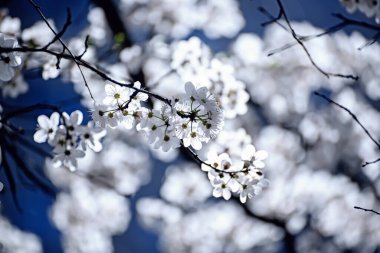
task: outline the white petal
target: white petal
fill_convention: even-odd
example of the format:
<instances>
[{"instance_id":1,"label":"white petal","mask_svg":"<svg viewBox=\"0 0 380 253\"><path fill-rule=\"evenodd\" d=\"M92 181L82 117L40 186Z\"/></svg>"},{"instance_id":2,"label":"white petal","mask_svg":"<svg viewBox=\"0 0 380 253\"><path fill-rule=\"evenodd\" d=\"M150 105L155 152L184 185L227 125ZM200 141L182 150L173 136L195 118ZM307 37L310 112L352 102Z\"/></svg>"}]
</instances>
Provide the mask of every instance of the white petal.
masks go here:
<instances>
[{"instance_id":1,"label":"white petal","mask_svg":"<svg viewBox=\"0 0 380 253\"><path fill-rule=\"evenodd\" d=\"M88 146L93 150L93 151L98 152L102 150L102 144L98 141L93 141L95 142L91 145Z\"/></svg>"},{"instance_id":2,"label":"white petal","mask_svg":"<svg viewBox=\"0 0 380 253\"><path fill-rule=\"evenodd\" d=\"M183 143L185 147L189 147L191 143L191 138L185 138L184 140L183 138Z\"/></svg>"},{"instance_id":3,"label":"white petal","mask_svg":"<svg viewBox=\"0 0 380 253\"><path fill-rule=\"evenodd\" d=\"M233 192L238 192L236 191L240 190L241 186L236 180L233 179L229 181L228 186L231 190Z\"/></svg>"},{"instance_id":4,"label":"white petal","mask_svg":"<svg viewBox=\"0 0 380 253\"><path fill-rule=\"evenodd\" d=\"M187 82L185 85L185 90L187 95L191 95L195 93L195 89L194 85L190 82Z\"/></svg>"},{"instance_id":5,"label":"white petal","mask_svg":"<svg viewBox=\"0 0 380 253\"><path fill-rule=\"evenodd\" d=\"M231 192L227 189L223 189L223 197L225 200L229 200L231 197Z\"/></svg>"},{"instance_id":6,"label":"white petal","mask_svg":"<svg viewBox=\"0 0 380 253\"><path fill-rule=\"evenodd\" d=\"M3 47L6 48L13 48L15 46L16 42L16 40L11 38L7 38L9 39L5 39L4 42Z\"/></svg>"},{"instance_id":7,"label":"white petal","mask_svg":"<svg viewBox=\"0 0 380 253\"><path fill-rule=\"evenodd\" d=\"M213 191L213 196L217 198L222 196L222 189L220 188L214 188Z\"/></svg>"},{"instance_id":8,"label":"white petal","mask_svg":"<svg viewBox=\"0 0 380 253\"><path fill-rule=\"evenodd\" d=\"M9 65L13 67L16 67L20 65L21 63L21 57L17 55L12 55L11 57L10 55L10 60Z\"/></svg>"},{"instance_id":9,"label":"white petal","mask_svg":"<svg viewBox=\"0 0 380 253\"><path fill-rule=\"evenodd\" d=\"M241 203L246 203L247 197L247 195L245 191L243 191L240 195L240 199Z\"/></svg>"},{"instance_id":10,"label":"white petal","mask_svg":"<svg viewBox=\"0 0 380 253\"><path fill-rule=\"evenodd\" d=\"M136 81L135 83L134 81L133 87L140 89L141 85L142 84L138 81Z\"/></svg>"},{"instance_id":11,"label":"white petal","mask_svg":"<svg viewBox=\"0 0 380 253\"><path fill-rule=\"evenodd\" d=\"M268 153L265 151L264 150L260 150L261 151L257 151L255 154L255 159L258 160L263 160L267 158L268 157Z\"/></svg>"},{"instance_id":12,"label":"white petal","mask_svg":"<svg viewBox=\"0 0 380 253\"><path fill-rule=\"evenodd\" d=\"M253 164L254 167L260 169L264 168L265 167L265 163L261 162L263 161L257 160L259 161L254 161Z\"/></svg>"},{"instance_id":13,"label":"white petal","mask_svg":"<svg viewBox=\"0 0 380 253\"><path fill-rule=\"evenodd\" d=\"M77 158L81 157L84 157L85 155L85 153L83 151L79 150L71 150L72 156L73 157L79 157Z\"/></svg>"},{"instance_id":14,"label":"white petal","mask_svg":"<svg viewBox=\"0 0 380 253\"><path fill-rule=\"evenodd\" d=\"M74 111L78 114L78 122L77 123L78 125L82 123L83 121L83 113L81 111L77 110L78 111Z\"/></svg>"},{"instance_id":15,"label":"white petal","mask_svg":"<svg viewBox=\"0 0 380 253\"><path fill-rule=\"evenodd\" d=\"M13 78L14 74L14 70L7 64L6 64L2 61L0 61L0 80L5 81L9 81Z\"/></svg>"},{"instance_id":16,"label":"white petal","mask_svg":"<svg viewBox=\"0 0 380 253\"><path fill-rule=\"evenodd\" d=\"M107 95L113 96L113 94L115 90L114 86L110 84L106 84L105 86L105 90Z\"/></svg>"},{"instance_id":17,"label":"white petal","mask_svg":"<svg viewBox=\"0 0 380 253\"><path fill-rule=\"evenodd\" d=\"M116 99L114 97L108 96L103 99L103 103L109 105L115 105L116 103Z\"/></svg>"},{"instance_id":18,"label":"white petal","mask_svg":"<svg viewBox=\"0 0 380 253\"><path fill-rule=\"evenodd\" d=\"M41 129L39 130L35 133L33 137L35 142L40 143L46 142L48 136L45 130Z\"/></svg>"},{"instance_id":19,"label":"white petal","mask_svg":"<svg viewBox=\"0 0 380 253\"><path fill-rule=\"evenodd\" d=\"M244 150L241 156L242 160L245 160L250 161L255 154L256 150L254 146L252 145L248 145Z\"/></svg>"},{"instance_id":20,"label":"white petal","mask_svg":"<svg viewBox=\"0 0 380 253\"><path fill-rule=\"evenodd\" d=\"M192 147L196 150L200 150L202 147L202 143L198 140L193 140L192 145Z\"/></svg>"},{"instance_id":21,"label":"white petal","mask_svg":"<svg viewBox=\"0 0 380 253\"><path fill-rule=\"evenodd\" d=\"M54 111L50 117L50 121L53 127L54 127L58 126L59 122L59 113L55 112Z\"/></svg>"},{"instance_id":22,"label":"white petal","mask_svg":"<svg viewBox=\"0 0 380 253\"><path fill-rule=\"evenodd\" d=\"M50 120L47 116L43 115L40 115L37 119L37 121L40 127L47 130L49 128L50 128L51 125Z\"/></svg>"}]
</instances>

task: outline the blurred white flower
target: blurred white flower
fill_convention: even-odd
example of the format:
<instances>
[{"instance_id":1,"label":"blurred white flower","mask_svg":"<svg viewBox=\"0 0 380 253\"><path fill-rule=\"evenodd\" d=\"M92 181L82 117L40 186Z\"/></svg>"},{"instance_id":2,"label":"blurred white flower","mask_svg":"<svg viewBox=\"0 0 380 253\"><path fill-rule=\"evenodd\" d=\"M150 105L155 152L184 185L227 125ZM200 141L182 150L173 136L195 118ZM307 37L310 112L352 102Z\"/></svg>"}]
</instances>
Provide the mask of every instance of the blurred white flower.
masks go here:
<instances>
[{"instance_id":1,"label":"blurred white flower","mask_svg":"<svg viewBox=\"0 0 380 253\"><path fill-rule=\"evenodd\" d=\"M15 227L10 224L4 217L0 216L0 249L2 252L23 253L41 253L43 252L41 243L38 237L33 234L21 231Z\"/></svg>"},{"instance_id":2,"label":"blurred white flower","mask_svg":"<svg viewBox=\"0 0 380 253\"><path fill-rule=\"evenodd\" d=\"M21 65L22 61L20 56L19 56L17 52L2 52L0 55L0 80L4 82L9 81L14 77L15 73L15 68ZM1 48L10 49L14 48L18 46L17 40L11 37L8 37L2 33L0 33L0 46Z\"/></svg>"},{"instance_id":3,"label":"blurred white flower","mask_svg":"<svg viewBox=\"0 0 380 253\"><path fill-rule=\"evenodd\" d=\"M186 208L193 207L200 204L204 201L210 196L211 188L209 183L202 172L198 168L184 164L179 167L169 167L166 172L166 177L164 183L161 187L160 193L163 198L172 203Z\"/></svg>"},{"instance_id":4,"label":"blurred white flower","mask_svg":"<svg viewBox=\"0 0 380 253\"><path fill-rule=\"evenodd\" d=\"M80 140L81 146L83 150L86 150L87 146L93 150L93 151L98 152L102 150L102 144L100 140L101 139L106 135L106 130L101 128L94 128L93 126L93 122L89 122L87 126L83 126L79 128L78 132L80 133Z\"/></svg>"},{"instance_id":5,"label":"blurred white flower","mask_svg":"<svg viewBox=\"0 0 380 253\"><path fill-rule=\"evenodd\" d=\"M0 87L2 91L3 96L6 97L17 98L18 96L27 92L29 88L28 84L25 81L21 73L20 72L16 72L14 77L10 81L4 82L0 81Z\"/></svg>"},{"instance_id":6,"label":"blurred white flower","mask_svg":"<svg viewBox=\"0 0 380 253\"><path fill-rule=\"evenodd\" d=\"M53 161L56 167L60 167L61 166L66 167L71 171L75 171L77 167L77 159L85 156L85 152L81 150L77 149L56 149L55 154Z\"/></svg>"}]
</instances>

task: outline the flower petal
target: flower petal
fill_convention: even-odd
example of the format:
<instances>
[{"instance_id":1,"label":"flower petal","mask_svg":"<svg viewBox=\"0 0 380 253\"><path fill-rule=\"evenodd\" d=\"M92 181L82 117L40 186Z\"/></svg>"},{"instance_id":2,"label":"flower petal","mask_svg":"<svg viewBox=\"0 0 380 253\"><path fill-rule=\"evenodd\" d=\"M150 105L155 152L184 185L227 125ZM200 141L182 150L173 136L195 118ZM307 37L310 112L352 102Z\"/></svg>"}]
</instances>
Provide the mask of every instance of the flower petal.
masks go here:
<instances>
[{"instance_id":1,"label":"flower petal","mask_svg":"<svg viewBox=\"0 0 380 253\"><path fill-rule=\"evenodd\" d=\"M39 123L40 128L46 129L47 131L48 127L49 129L51 125L50 120L46 115L40 115L37 119L38 125Z\"/></svg>"},{"instance_id":2,"label":"flower petal","mask_svg":"<svg viewBox=\"0 0 380 253\"><path fill-rule=\"evenodd\" d=\"M46 131L43 129L41 129L37 131L36 132L33 137L35 142L40 143L46 142L48 136Z\"/></svg>"},{"instance_id":3,"label":"flower petal","mask_svg":"<svg viewBox=\"0 0 380 253\"><path fill-rule=\"evenodd\" d=\"M267 158L268 157L268 153L266 151L262 150L258 151L255 153L255 160L263 160Z\"/></svg>"}]
</instances>

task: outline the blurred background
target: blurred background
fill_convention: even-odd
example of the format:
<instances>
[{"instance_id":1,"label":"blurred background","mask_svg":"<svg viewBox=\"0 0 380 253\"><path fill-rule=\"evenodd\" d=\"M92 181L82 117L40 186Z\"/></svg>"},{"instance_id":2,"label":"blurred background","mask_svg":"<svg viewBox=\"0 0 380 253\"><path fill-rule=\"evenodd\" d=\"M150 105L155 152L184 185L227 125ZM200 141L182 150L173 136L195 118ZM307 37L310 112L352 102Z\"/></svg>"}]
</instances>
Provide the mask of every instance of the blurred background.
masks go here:
<instances>
[{"instance_id":1,"label":"blurred background","mask_svg":"<svg viewBox=\"0 0 380 253\"><path fill-rule=\"evenodd\" d=\"M380 252L380 216L354 209L354 205L379 211L379 162L362 168L364 162L378 159L379 153L377 147L347 113L312 94L317 91L334 99L354 112L376 139L380 136L380 71L380 46L376 43L361 50L357 50L374 36L376 32L352 25L336 33L311 40L306 44L316 62L328 72L358 75L361 79L327 78L311 65L301 47L295 46L269 57L267 52L295 41L289 33L276 24L261 26L269 18L257 9L262 6L275 17L278 13L276 2L267 0L213 1L135 0L110 1L100 0L64 0L60 1L35 1L59 30L66 21L66 7L71 9L72 23L63 38L76 53L82 51L86 34L90 34L88 61L106 70L111 75L124 80L139 80L150 90L169 97L183 87L185 77L178 73L166 74L178 41L197 36L214 58L233 69L233 77L244 85L233 90L241 101L225 105L228 112L224 130L216 140L201 151L200 156L206 159L208 149L239 155L244 145L251 143L269 153L265 173L271 185L245 205L234 199L227 201L214 198L206 175L185 151L181 150L164 153L153 149L137 131L111 130L104 141L104 150L99 154L92 153L80 163L78 170L105 177L118 191L107 189L53 168L44 158L14 140L13 144L23 161L56 191L49 195L21 172L17 162L10 159L9 165L16 180L17 192L10 190L9 173L1 167L0 180L5 186L1 194L0 241L5 252L91 252ZM29 62L22 74L28 90L14 96L4 93L0 99L4 112L35 103L59 104L67 113L79 109L85 114L84 121L90 121L90 99L74 66L64 66L58 77L44 78L45 65ZM311 36L340 22L331 13L338 13L376 25L375 21L359 13L349 14L339 1L284 1L286 12L298 34ZM35 25L42 20L27 0L1 1L1 7L8 12L1 15L0 31L6 28L4 16L20 19L20 30L16 35L25 43L52 38L44 24ZM14 118L13 124L24 128L26 138L32 140L38 115L50 112L41 110ZM85 72L94 93L101 99L104 81ZM29 251L15 246L31 240ZM33 237L17 234L17 229L37 236ZM14 251L6 251L8 244L14 246ZM247 93L250 99L240 99Z\"/></svg>"}]
</instances>

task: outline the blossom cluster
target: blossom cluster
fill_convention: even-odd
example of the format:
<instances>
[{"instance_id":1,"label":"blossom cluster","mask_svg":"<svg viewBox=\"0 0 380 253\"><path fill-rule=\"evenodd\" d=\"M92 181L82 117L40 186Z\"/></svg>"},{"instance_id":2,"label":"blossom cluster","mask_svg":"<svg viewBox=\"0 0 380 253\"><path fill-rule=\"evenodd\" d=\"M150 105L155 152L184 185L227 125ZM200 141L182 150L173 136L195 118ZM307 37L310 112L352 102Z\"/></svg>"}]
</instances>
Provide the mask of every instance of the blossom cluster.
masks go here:
<instances>
[{"instance_id":1,"label":"blossom cluster","mask_svg":"<svg viewBox=\"0 0 380 253\"><path fill-rule=\"evenodd\" d=\"M363 13L368 17L375 17L377 23L379 23L380 21L380 1L376 0L340 0L341 4L346 8L348 12L352 13L358 10Z\"/></svg>"},{"instance_id":2,"label":"blossom cluster","mask_svg":"<svg viewBox=\"0 0 380 253\"><path fill-rule=\"evenodd\" d=\"M92 185L85 179L74 181L70 186L69 192L63 192L58 195L51 211L51 218L58 229L62 230L63 244L66 252L80 252L109 253L113 252L112 239L112 235L121 233L127 228L131 215L129 209L129 203L127 199L111 190L105 188ZM90 239L91 243L87 243Z\"/></svg>"},{"instance_id":3,"label":"blossom cluster","mask_svg":"<svg viewBox=\"0 0 380 253\"><path fill-rule=\"evenodd\" d=\"M86 151L86 156L78 160L78 167L76 171L72 172L62 167L57 168L49 159L45 163L45 172L49 179L62 190L58 195L50 213L51 220L61 232L62 244L65 252L94 252L109 253L114 252L112 237L125 231L128 227L131 216L129 200L125 197L136 193L142 185L149 181L149 158L146 152L140 148L135 148L125 142L125 134L116 129L107 134L102 141L103 148L102 152L98 153L90 149ZM95 241L89 244L90 239Z\"/></svg>"},{"instance_id":4,"label":"blossom cluster","mask_svg":"<svg viewBox=\"0 0 380 253\"><path fill-rule=\"evenodd\" d=\"M81 125L83 119L83 115L81 111L78 110L71 113L70 115L64 112L61 115L57 112L53 112L50 117L50 118L44 115L40 115L37 120L38 122L38 128L34 135L34 141L38 143L42 143L46 142L53 147L53 155L54 153L53 162L57 167L62 166L72 171L76 170L77 164L77 159L85 156L85 151L89 148L97 152L98 152L102 149L102 145L100 139L105 136L106 132L104 129L92 127L94 125L90 122L85 126Z\"/></svg>"},{"instance_id":5,"label":"blossom cluster","mask_svg":"<svg viewBox=\"0 0 380 253\"><path fill-rule=\"evenodd\" d=\"M26 232L20 230L16 227L11 224L4 216L0 215L0 252L5 252L22 253L26 252L33 253L41 253L43 252L41 240L40 241L39 237L32 233Z\"/></svg>"},{"instance_id":6,"label":"blossom cluster","mask_svg":"<svg viewBox=\"0 0 380 253\"><path fill-rule=\"evenodd\" d=\"M268 240L278 240L281 231L277 228L272 228L270 225L250 219L236 203L232 202L219 202L211 204L205 201L209 198L210 186L208 180L200 170L195 169L193 164L184 163L177 166L171 166L166 169L165 178L160 190L161 199L150 197L140 198L137 203L137 212L142 223L146 227L158 233L161 245L166 252L181 252L185 251L196 252L222 252L227 246L231 252L244 252L255 245L259 245ZM257 235L252 238L251 234Z\"/></svg>"},{"instance_id":7,"label":"blossom cluster","mask_svg":"<svg viewBox=\"0 0 380 253\"><path fill-rule=\"evenodd\" d=\"M95 106L92 116L96 126L114 128L121 126L131 130L135 125L138 131L142 131L147 137L148 141L154 148L168 151L182 145L187 148L191 148L195 150L201 150L203 145L216 137L221 132L224 121L223 113L216 98L209 93L209 89L205 87L196 88L192 82L185 83L185 93L174 97L169 104L163 104L160 109L147 109L144 103L149 97L140 89L141 84L135 81L133 88L112 84L106 84L105 88L106 96L103 100L103 104ZM208 161L202 166L203 170L208 172L209 179L214 188L213 194L216 198L223 196L226 200L230 198L232 193L237 193L244 204L247 199L258 194L267 183L263 173L264 163L262 162L267 156L265 151L256 151L253 145L248 145L244 151L241 160L233 159L237 161L233 166L231 159L227 153L214 157L210 156Z\"/></svg>"},{"instance_id":8,"label":"blossom cluster","mask_svg":"<svg viewBox=\"0 0 380 253\"><path fill-rule=\"evenodd\" d=\"M263 160L267 158L267 153L262 150L257 151L253 145L247 145L241 156L241 160L236 162L232 161L230 156L226 153L218 154L210 151L207 156L208 160L202 165L202 170L208 172L208 177L213 187L213 197L222 197L227 200L231 198L232 193L238 193L241 202L244 203L249 199L261 192L262 188L267 186L268 182L264 177L263 170L265 166Z\"/></svg>"},{"instance_id":9,"label":"blossom cluster","mask_svg":"<svg viewBox=\"0 0 380 253\"><path fill-rule=\"evenodd\" d=\"M191 0L176 1L160 0L149 0L151 1L141 0L137 1L123 0L120 4L122 10L127 14L123 16L125 24L132 24L173 38L182 38L189 34L194 29L198 29L203 30L208 37L213 38L227 37L231 38L243 28L245 22L237 2L232 0L226 0L222 1L214 0L195 1ZM198 13L194 16L192 13Z\"/></svg>"},{"instance_id":10,"label":"blossom cluster","mask_svg":"<svg viewBox=\"0 0 380 253\"><path fill-rule=\"evenodd\" d=\"M165 41L163 37L155 36L143 46L137 45L122 50L120 56L121 63L128 65L128 71L135 74L135 69L143 68L146 79L146 85L151 90L160 94L169 94L169 96L175 96L182 92L182 86L176 84L180 82L184 83L189 82L193 83L195 87L204 87L208 88L210 93L214 96L224 113L225 118L229 119L233 119L246 113L248 109L249 94L246 90L246 84L240 80L237 76L238 69L230 63L230 59L223 54L214 54L211 50L200 38L193 36L186 40L174 41L169 44Z\"/></svg>"},{"instance_id":11,"label":"blossom cluster","mask_svg":"<svg viewBox=\"0 0 380 253\"><path fill-rule=\"evenodd\" d=\"M114 84L105 84L105 90L106 96L103 101L103 104L95 105L95 109L92 113L92 118L96 125L102 128L109 127L114 128L120 125L124 126L126 129L130 129L134 127L136 121L141 115L142 111L141 102L147 101L148 96L142 92L134 91L130 88ZM140 89L141 85L140 82L135 82L132 86L136 89Z\"/></svg>"},{"instance_id":12,"label":"blossom cluster","mask_svg":"<svg viewBox=\"0 0 380 253\"><path fill-rule=\"evenodd\" d=\"M189 82L185 84L186 93L179 97L173 99L170 104L163 104L160 110L154 109L148 109L140 104L147 100L148 96L140 91L140 83L136 82L133 87L138 90L113 84L107 84L105 88L107 95L103 101L103 104L96 106L92 114L95 124L101 127L109 127L114 128L121 125L129 129L133 128L137 124L136 129L144 132L148 138L148 142L154 145L155 148L160 148L165 151L174 148L179 147L182 140L185 147L191 147L197 150L202 149L202 142L208 142L211 138L215 138L222 128L223 120L223 112L219 107L214 97L208 93L208 89L204 87L199 88L195 88L193 84Z\"/></svg>"},{"instance_id":13,"label":"blossom cluster","mask_svg":"<svg viewBox=\"0 0 380 253\"><path fill-rule=\"evenodd\" d=\"M273 217L282 217L291 233L308 233L307 240L312 243L299 244L302 253L312 251L321 243L313 238L316 232L332 239L337 248L363 251L372 251L378 247L379 234L376 228L379 224L378 216L364 215L351 207L357 205L378 210L379 206L375 199L378 194L379 171L376 165L366 167L360 170L363 161L374 159L379 156L378 150L359 127L352 121L352 117L338 109L329 106L313 94L314 91L327 91L334 100L358 114L359 119L374 136L380 135L378 108L371 105L370 100L378 100L380 95L379 83L380 77L376 70L379 65L379 44L375 43L364 50L356 50L366 44L368 39L356 31L349 35L340 32L308 41L307 48L318 66L329 72L359 75L359 82L350 79L332 78L328 80L315 69L301 51L294 47L267 57L268 50L279 48L279 42L285 44L293 40L292 35L276 25L269 25L262 39L254 34L240 34L232 48L232 57L240 78L246 83L252 99L261 106L260 113L250 113L252 119L264 117L269 124L264 127L259 127L255 124L244 125L247 132L256 137L254 144L268 151L271 158L267 163L266 172L271 181L271 187L255 198L249 205L252 211L259 214L269 214ZM298 34L318 34L324 31L307 23L292 22L292 26ZM362 181L350 173L351 169L365 175L369 187L364 190L360 187ZM358 93L352 84L358 84L363 93ZM308 226L310 220L318 220L317 225ZM338 172L337 168L344 164L346 170ZM321 252L329 252L328 245ZM350 231L357 231L354 237ZM300 72L305 78L300 79ZM345 63L338 66L336 62ZM372 234L368 238L368 230Z\"/></svg>"},{"instance_id":14,"label":"blossom cluster","mask_svg":"<svg viewBox=\"0 0 380 253\"><path fill-rule=\"evenodd\" d=\"M75 89L83 98L82 103L91 110L95 123L81 127L81 116L63 115L40 116L35 141L48 142L53 148L55 166L46 165L46 173L52 182L66 190L58 195L51 214L52 221L62 232L63 245L66 252L112 252L111 236L126 229L130 216L127 199L120 196L134 194L149 177L147 168L150 154L134 130L143 132L157 150L172 151L180 145L199 151L199 157L205 157L202 169L208 176L192 166L176 169L169 168L160 193L163 200L145 199L138 201L137 210L143 222L149 226L160 223L160 240L166 252L245 252L253 250L272 252L285 236L297 236L295 243L298 251L305 252L315 251L326 252L344 250L373 252L377 249L380 236L378 216L363 216L351 208L355 204L378 210L377 204L380 173L376 165L358 171L362 160L378 157L378 150L351 121L350 117L343 115L316 101L311 94L317 90L324 90L356 112L366 112L359 117L376 137L380 134L378 109L374 102L380 98L378 65L380 48L377 42L362 51L355 50L367 40L356 32L349 36L339 33L307 41L307 48L318 66L329 72L360 74L360 81L332 78L328 80L312 66L302 50L294 47L268 58L266 51L295 40L291 34L275 24L266 27L263 39L254 34L240 34L234 42L231 51L214 55L200 39L193 37L187 40L168 43L173 38L184 38L194 27L203 30L208 37L234 36L242 24L234 1L215 0L193 1L122 0L122 8L128 10L123 17L127 25L149 26L149 31L163 35L149 37L149 41L121 50L120 61L115 62L117 50L105 57L99 49L113 43L102 8L92 8L88 15L89 27L67 44L75 56L85 52L85 34L91 34L91 40L82 59L107 71L116 80L126 80L139 71L143 72L146 86L153 92L172 99L169 104L162 105L154 99L150 100L138 82L124 86L108 83L87 68L82 69L97 103L95 107L76 65L67 59L62 59L58 70L56 57L42 53L2 53L2 65L0 72L13 77L8 81L0 81L3 96L15 97L28 89L21 74L29 69L42 68L42 79L62 78L73 83ZM0 47L15 47L17 42L36 48L45 46L54 36L41 21L20 32L20 20L0 16L0 29L6 39L12 37L13 42ZM265 220L265 225L245 215L233 202L204 204L211 191L215 197L231 198L235 194L243 202L255 196L245 207ZM378 19L379 1L356 0L340 0L351 11L359 10ZM323 31L305 23L291 23L298 34L318 34ZM265 169L263 162L267 153L255 149L251 144L251 136L255 136L255 146L269 150L271 157ZM258 196L258 192L268 184L263 173L271 178L272 187ZM59 151L74 151L77 155L66 159ZM269 224L273 217L284 224L283 228ZM99 155L86 148L100 150L103 145L105 149ZM72 129L83 128L89 131L88 135ZM106 128L112 131L100 142ZM63 168L70 167L73 171L78 161L77 169L74 174ZM6 57L14 59L17 66L12 66ZM62 52L54 43L48 48ZM250 98L256 106L246 106ZM188 17L191 12L199 14L195 17ZM135 143L126 146L126 139ZM350 174L357 170L360 177ZM184 95L181 89L186 82ZM200 6L191 8L193 2ZM327 238L323 246L319 242Z\"/></svg>"},{"instance_id":15,"label":"blossom cluster","mask_svg":"<svg viewBox=\"0 0 380 253\"><path fill-rule=\"evenodd\" d=\"M202 84L207 87L216 98L221 107L225 113L225 117L230 119L234 118L238 115L242 115L246 113L247 109L247 103L249 99L249 95L245 90L245 84L237 79L235 75L235 68L223 59L216 57L212 57L210 49L197 37L191 37L190 39L178 42L173 44L173 46L170 64L172 69L179 75L181 79L191 81L196 85Z\"/></svg>"},{"instance_id":16,"label":"blossom cluster","mask_svg":"<svg viewBox=\"0 0 380 253\"><path fill-rule=\"evenodd\" d=\"M67 42L68 47L75 56L105 71L113 79L107 81L85 66L80 71L74 62L66 57L59 59L54 55L64 51L57 41L51 44L55 37L42 21L21 31L19 26L12 31L6 20L0 18L0 30L8 42L0 46L8 48L19 47L18 42L25 48L39 49L44 47L53 54L45 52L2 53L3 64L0 68L0 76L10 76L9 85L1 84L3 96L16 97L28 89L22 74L29 70L40 69L44 80L60 77L65 81L73 82L76 91L83 96L82 103L91 110L92 121L85 125L82 112L76 110L70 114L58 110L50 115L40 115L37 120L38 124L33 140L38 143L48 143L52 148L52 160L47 159L45 169L48 178L63 191L58 194L50 214L52 221L62 233L62 245L67 252L112 252L112 236L122 232L127 228L130 217L128 200L121 195L133 195L149 178L149 154L131 146L142 146L147 143L140 143L136 131L143 132L151 146L161 151L172 151L181 145L194 153L208 146L222 131L226 118L231 119L246 113L249 96L245 89L245 84L237 79L233 67L221 57L213 57L209 48L196 37L187 40L164 45L170 48L165 64L179 77L175 86L180 92L174 94L161 92L160 87L156 90L145 83L152 93L145 90L139 82L124 85L134 71L147 68L150 50L161 42L155 36L144 49L138 45L123 50L121 56L134 59L120 59L123 62L103 61L96 50L110 42L105 34L109 33L102 10L94 7L88 14L89 28L79 35ZM220 165L212 164L208 169L209 179L198 169L193 167L180 172L163 188L161 194L184 207L189 207L196 203L201 203L209 197L212 190L209 180L214 189L214 196L228 198L228 194L237 193L243 202L257 194L264 185L262 158L251 152L252 157L246 157L244 161L236 161L219 151ZM213 18L232 24L221 27L205 19L192 25L203 29L209 37L234 36L243 24L241 16L234 1L210 1L199 5L199 10L214 12ZM166 94L165 103L148 96L152 94ZM179 191L190 195L186 199L171 192L173 185ZM84 84L81 71L90 85L90 94ZM91 34L91 42L85 46L85 33ZM228 22L225 13L237 12L228 18L237 22ZM127 139L138 142L130 146L125 144ZM182 175L189 176L186 180L177 181ZM56 30L53 22L49 20L50 25ZM197 193L197 186L204 189ZM147 81L152 81L147 73ZM86 242L96 240L91 245ZM103 153L95 154L104 148ZM21 21L15 18L12 22ZM158 27L160 22L154 22Z\"/></svg>"}]
</instances>

